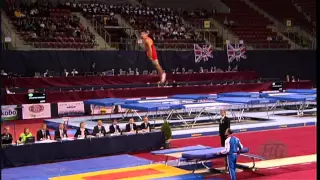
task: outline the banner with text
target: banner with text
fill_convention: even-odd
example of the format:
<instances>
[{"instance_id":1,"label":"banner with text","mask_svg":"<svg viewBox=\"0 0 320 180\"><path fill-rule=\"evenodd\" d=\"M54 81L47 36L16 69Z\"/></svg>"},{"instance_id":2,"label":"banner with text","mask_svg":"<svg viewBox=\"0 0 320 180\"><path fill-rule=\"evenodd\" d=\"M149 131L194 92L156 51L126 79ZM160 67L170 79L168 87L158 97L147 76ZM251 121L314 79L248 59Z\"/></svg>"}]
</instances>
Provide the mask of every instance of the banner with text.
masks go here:
<instances>
[{"instance_id":1,"label":"banner with text","mask_svg":"<svg viewBox=\"0 0 320 180\"><path fill-rule=\"evenodd\" d=\"M83 115L85 112L84 105L83 101L77 101L75 102L62 102L57 104L58 106L58 115L61 116L79 115Z\"/></svg>"},{"instance_id":2,"label":"banner with text","mask_svg":"<svg viewBox=\"0 0 320 180\"><path fill-rule=\"evenodd\" d=\"M17 105L7 105L5 106L1 106L2 113L1 120L3 121L12 120L16 120L18 119L17 114L17 109L16 111Z\"/></svg>"},{"instance_id":3,"label":"banner with text","mask_svg":"<svg viewBox=\"0 0 320 180\"><path fill-rule=\"evenodd\" d=\"M45 118L50 118L51 116L51 104L49 103L44 103L42 104L26 104L22 105L22 115L23 119L28 119Z\"/></svg>"}]
</instances>

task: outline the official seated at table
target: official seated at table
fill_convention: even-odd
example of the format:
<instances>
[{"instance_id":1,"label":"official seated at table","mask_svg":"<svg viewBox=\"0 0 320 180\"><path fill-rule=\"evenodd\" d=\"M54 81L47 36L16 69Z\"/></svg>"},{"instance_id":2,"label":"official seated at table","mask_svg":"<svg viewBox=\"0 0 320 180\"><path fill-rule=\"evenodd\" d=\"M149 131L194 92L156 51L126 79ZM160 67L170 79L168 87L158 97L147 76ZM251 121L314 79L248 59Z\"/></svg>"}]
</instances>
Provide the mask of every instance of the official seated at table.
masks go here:
<instances>
[{"instance_id":1,"label":"official seated at table","mask_svg":"<svg viewBox=\"0 0 320 180\"><path fill-rule=\"evenodd\" d=\"M85 126L84 122L81 122L80 124L80 128L78 128L74 136L76 138L86 138L89 134L88 130L85 128Z\"/></svg>"},{"instance_id":2,"label":"official seated at table","mask_svg":"<svg viewBox=\"0 0 320 180\"><path fill-rule=\"evenodd\" d=\"M140 128L143 132L150 132L151 130L151 125L148 120L148 117L145 116L143 119L143 121L145 122L141 123Z\"/></svg>"},{"instance_id":3,"label":"official seated at table","mask_svg":"<svg viewBox=\"0 0 320 180\"><path fill-rule=\"evenodd\" d=\"M10 133L10 129L9 127L5 127L4 129L4 133L1 135L2 145L7 145L12 144L13 138L12 139L12 134Z\"/></svg>"},{"instance_id":4,"label":"official seated at table","mask_svg":"<svg viewBox=\"0 0 320 180\"><path fill-rule=\"evenodd\" d=\"M113 121L113 124L109 126L109 133L113 134L114 133L121 133L121 130L118 124L118 122L115 118Z\"/></svg>"},{"instance_id":5,"label":"official seated at table","mask_svg":"<svg viewBox=\"0 0 320 180\"><path fill-rule=\"evenodd\" d=\"M134 122L134 119L132 118L131 117L128 124L126 124L126 132L137 132L137 126Z\"/></svg>"},{"instance_id":6,"label":"official seated at table","mask_svg":"<svg viewBox=\"0 0 320 180\"><path fill-rule=\"evenodd\" d=\"M107 130L106 132L105 128L102 123L102 120L98 120L97 124L94 128L93 130L93 134L91 135L98 136L105 136L107 134Z\"/></svg>"},{"instance_id":7,"label":"official seated at table","mask_svg":"<svg viewBox=\"0 0 320 180\"><path fill-rule=\"evenodd\" d=\"M47 126L46 124L42 124L42 128L41 129L37 131L37 138L36 136L37 141L50 140L51 138L51 136L49 130L48 131Z\"/></svg>"},{"instance_id":8,"label":"official seated at table","mask_svg":"<svg viewBox=\"0 0 320 180\"><path fill-rule=\"evenodd\" d=\"M55 131L54 139L57 140L61 140L62 138L66 138L68 137L67 132L68 131L64 129L64 125L61 123L60 122L58 129L56 130Z\"/></svg>"},{"instance_id":9,"label":"official seated at table","mask_svg":"<svg viewBox=\"0 0 320 180\"><path fill-rule=\"evenodd\" d=\"M21 134L19 138L18 143L25 143L26 139L30 137L32 137L32 133L30 132L29 128L25 128L23 133Z\"/></svg>"}]
</instances>

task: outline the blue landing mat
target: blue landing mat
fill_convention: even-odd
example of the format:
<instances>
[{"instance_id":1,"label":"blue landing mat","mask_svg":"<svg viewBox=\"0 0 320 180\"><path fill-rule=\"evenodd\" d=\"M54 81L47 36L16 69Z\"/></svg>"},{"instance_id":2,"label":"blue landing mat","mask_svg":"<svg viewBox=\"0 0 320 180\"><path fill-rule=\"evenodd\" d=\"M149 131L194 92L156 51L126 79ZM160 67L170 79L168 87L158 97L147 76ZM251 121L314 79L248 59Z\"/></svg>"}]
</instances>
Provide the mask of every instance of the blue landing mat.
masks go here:
<instances>
[{"instance_id":1,"label":"blue landing mat","mask_svg":"<svg viewBox=\"0 0 320 180\"><path fill-rule=\"evenodd\" d=\"M91 172L105 170L123 168L151 164L152 161L137 157L129 155L118 155L116 156L112 156L99 158L95 158L83 160L70 161L48 164L11 168L2 170L2 179L7 180L47 180L51 177L61 176Z\"/></svg>"},{"instance_id":2,"label":"blue landing mat","mask_svg":"<svg viewBox=\"0 0 320 180\"><path fill-rule=\"evenodd\" d=\"M176 176L163 178L151 179L154 180L202 180L204 179L202 175L194 174L188 174L184 175Z\"/></svg>"}]
</instances>

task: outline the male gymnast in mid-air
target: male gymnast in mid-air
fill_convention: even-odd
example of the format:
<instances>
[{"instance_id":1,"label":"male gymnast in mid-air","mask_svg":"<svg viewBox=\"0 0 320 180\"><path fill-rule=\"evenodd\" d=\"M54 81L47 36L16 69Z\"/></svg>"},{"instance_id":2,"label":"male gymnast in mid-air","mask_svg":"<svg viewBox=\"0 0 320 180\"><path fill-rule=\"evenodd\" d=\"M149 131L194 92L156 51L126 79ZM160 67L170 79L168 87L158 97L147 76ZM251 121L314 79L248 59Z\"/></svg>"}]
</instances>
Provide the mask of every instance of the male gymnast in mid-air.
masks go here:
<instances>
[{"instance_id":1,"label":"male gymnast in mid-air","mask_svg":"<svg viewBox=\"0 0 320 180\"><path fill-rule=\"evenodd\" d=\"M160 82L163 83L166 81L166 75L163 70L158 60L157 52L153 41L148 35L146 32L141 32L141 36L146 52L147 56L149 59L153 64L158 72L160 76Z\"/></svg>"}]
</instances>

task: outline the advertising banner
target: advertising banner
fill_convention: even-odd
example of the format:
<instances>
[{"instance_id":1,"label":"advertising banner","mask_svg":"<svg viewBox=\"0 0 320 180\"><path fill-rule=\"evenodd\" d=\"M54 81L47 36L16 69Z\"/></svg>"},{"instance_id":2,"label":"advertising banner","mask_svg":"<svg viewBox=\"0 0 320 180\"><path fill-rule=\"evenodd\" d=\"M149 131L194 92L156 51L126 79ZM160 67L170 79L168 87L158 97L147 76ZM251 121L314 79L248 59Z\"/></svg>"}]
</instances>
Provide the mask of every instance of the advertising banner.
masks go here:
<instances>
[{"instance_id":1,"label":"advertising banner","mask_svg":"<svg viewBox=\"0 0 320 180\"><path fill-rule=\"evenodd\" d=\"M6 106L1 106L2 114L1 119L2 121L13 120L17 120L18 116L17 118L17 109L16 111L17 105L4 105Z\"/></svg>"},{"instance_id":2,"label":"advertising banner","mask_svg":"<svg viewBox=\"0 0 320 180\"><path fill-rule=\"evenodd\" d=\"M22 115L23 119L28 119L45 118L50 118L51 116L51 104L49 103L44 103L42 104L26 104L22 105Z\"/></svg>"},{"instance_id":3,"label":"advertising banner","mask_svg":"<svg viewBox=\"0 0 320 180\"><path fill-rule=\"evenodd\" d=\"M62 102L57 104L58 106L58 115L60 116L77 115L83 115L85 112L84 105L83 101L78 101L76 102Z\"/></svg>"}]
</instances>

